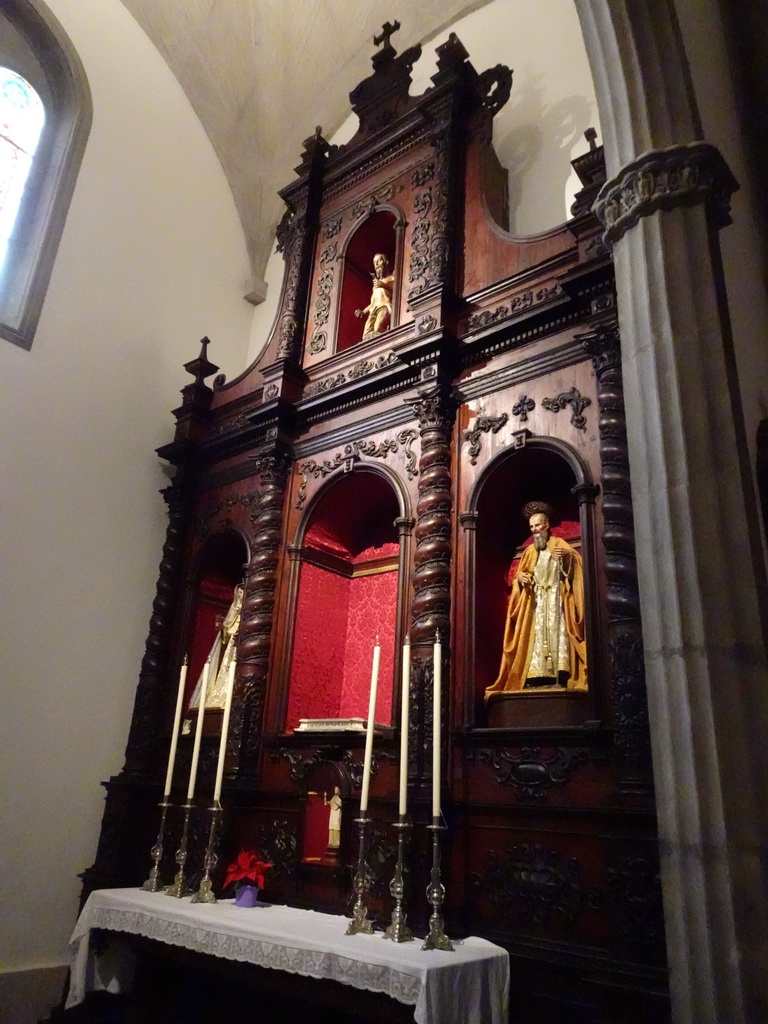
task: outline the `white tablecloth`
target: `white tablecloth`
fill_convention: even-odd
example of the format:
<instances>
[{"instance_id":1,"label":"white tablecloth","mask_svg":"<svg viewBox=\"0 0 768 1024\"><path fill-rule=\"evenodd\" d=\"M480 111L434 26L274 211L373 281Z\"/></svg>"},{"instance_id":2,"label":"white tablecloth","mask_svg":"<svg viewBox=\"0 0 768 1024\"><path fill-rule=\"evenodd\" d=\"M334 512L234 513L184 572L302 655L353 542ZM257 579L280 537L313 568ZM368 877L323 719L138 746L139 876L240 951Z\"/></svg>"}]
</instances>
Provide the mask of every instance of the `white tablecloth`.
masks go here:
<instances>
[{"instance_id":1,"label":"white tablecloth","mask_svg":"<svg viewBox=\"0 0 768 1024\"><path fill-rule=\"evenodd\" d=\"M199 952L312 977L330 979L361 989L388 994L392 998L415 1007L414 1020L420 1024L507 1024L509 960L506 950L474 936L454 943L455 951L421 950L421 940L400 944L384 939L382 934L346 936L347 918L283 906L236 907L230 899L213 905L191 904L189 898L180 900L135 889L111 889L92 892L70 939L71 977L67 1008L81 1003L89 990L123 991L131 983L119 956L93 956L90 944L92 928L131 933Z\"/></svg>"}]
</instances>

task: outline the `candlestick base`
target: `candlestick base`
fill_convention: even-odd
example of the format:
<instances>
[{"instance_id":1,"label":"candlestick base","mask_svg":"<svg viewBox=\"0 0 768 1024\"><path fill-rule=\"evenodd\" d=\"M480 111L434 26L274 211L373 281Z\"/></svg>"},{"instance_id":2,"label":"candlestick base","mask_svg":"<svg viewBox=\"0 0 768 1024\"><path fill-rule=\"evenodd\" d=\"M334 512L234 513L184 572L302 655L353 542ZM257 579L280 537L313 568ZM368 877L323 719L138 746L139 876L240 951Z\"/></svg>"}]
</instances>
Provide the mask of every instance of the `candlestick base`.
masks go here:
<instances>
[{"instance_id":1,"label":"candlestick base","mask_svg":"<svg viewBox=\"0 0 768 1024\"><path fill-rule=\"evenodd\" d=\"M405 892L404 863L404 847L406 830L411 827L402 815L398 821L392 825L398 830L398 853L395 873L390 884L390 892L395 902L391 918L391 922L384 933L384 937L398 943L412 941L414 937L412 932L406 923L406 916L403 909L403 900Z\"/></svg>"},{"instance_id":2,"label":"candlestick base","mask_svg":"<svg viewBox=\"0 0 768 1024\"><path fill-rule=\"evenodd\" d=\"M192 890L189 885L184 871L180 870L175 876L172 884L165 886L164 893L169 896L176 898L182 898L192 895Z\"/></svg>"},{"instance_id":3,"label":"candlestick base","mask_svg":"<svg viewBox=\"0 0 768 1024\"><path fill-rule=\"evenodd\" d=\"M435 949L453 952L454 946L444 931L443 925L442 908L444 902L445 890L440 878L440 859L439 834L446 829L440 822L440 817L433 817L433 824L427 827L433 832L433 859L430 882L426 891L428 902L432 905L433 911L429 921L429 931L422 946L422 950Z\"/></svg>"},{"instance_id":4,"label":"candlestick base","mask_svg":"<svg viewBox=\"0 0 768 1024\"><path fill-rule=\"evenodd\" d=\"M185 869L188 851L188 840L189 826L192 804L189 800L184 806L185 814L180 845L176 853L175 859L179 869L172 884L164 889L165 894L177 898L182 898L191 894L191 890L186 880Z\"/></svg>"},{"instance_id":5,"label":"candlestick base","mask_svg":"<svg viewBox=\"0 0 768 1024\"><path fill-rule=\"evenodd\" d=\"M367 916L368 912L364 897L370 888L371 882L370 871L365 858L365 849L366 829L372 819L361 817L355 820L358 825L359 841L358 864L353 886L356 897L353 908L352 917L345 934L352 935L360 933L367 934L373 934L373 923Z\"/></svg>"},{"instance_id":6,"label":"candlestick base","mask_svg":"<svg viewBox=\"0 0 768 1024\"><path fill-rule=\"evenodd\" d=\"M167 810L170 805L169 801L165 798L159 805L162 809L161 819L157 838L150 852L153 862L153 866L147 879L141 886L142 891L155 892L159 892L163 890L164 886L160 878L159 868L163 853L164 833L165 833Z\"/></svg>"},{"instance_id":7,"label":"candlestick base","mask_svg":"<svg viewBox=\"0 0 768 1024\"><path fill-rule=\"evenodd\" d=\"M197 903L214 904L218 902L212 890L211 874L215 869L218 860L216 849L220 819L222 809L221 804L217 803L210 807L211 819L208 842L204 860L205 873L198 890L192 897L191 903Z\"/></svg>"},{"instance_id":8,"label":"candlestick base","mask_svg":"<svg viewBox=\"0 0 768 1024\"><path fill-rule=\"evenodd\" d=\"M192 897L190 903L195 903L216 904L218 901L212 890L212 882L210 878L203 878L201 882L198 890Z\"/></svg>"}]
</instances>

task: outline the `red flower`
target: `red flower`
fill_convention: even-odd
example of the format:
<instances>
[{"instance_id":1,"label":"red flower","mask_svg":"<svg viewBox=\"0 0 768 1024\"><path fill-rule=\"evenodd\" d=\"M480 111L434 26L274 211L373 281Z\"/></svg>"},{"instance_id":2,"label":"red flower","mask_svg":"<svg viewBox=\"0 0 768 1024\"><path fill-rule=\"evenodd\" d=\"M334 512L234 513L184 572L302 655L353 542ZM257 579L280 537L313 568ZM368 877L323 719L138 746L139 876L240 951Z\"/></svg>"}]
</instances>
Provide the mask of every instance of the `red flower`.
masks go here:
<instances>
[{"instance_id":1,"label":"red flower","mask_svg":"<svg viewBox=\"0 0 768 1024\"><path fill-rule=\"evenodd\" d=\"M246 879L260 888L264 888L264 872L274 865L258 859L254 851L241 850L236 862L228 866L226 878L224 884L225 888L232 883Z\"/></svg>"}]
</instances>

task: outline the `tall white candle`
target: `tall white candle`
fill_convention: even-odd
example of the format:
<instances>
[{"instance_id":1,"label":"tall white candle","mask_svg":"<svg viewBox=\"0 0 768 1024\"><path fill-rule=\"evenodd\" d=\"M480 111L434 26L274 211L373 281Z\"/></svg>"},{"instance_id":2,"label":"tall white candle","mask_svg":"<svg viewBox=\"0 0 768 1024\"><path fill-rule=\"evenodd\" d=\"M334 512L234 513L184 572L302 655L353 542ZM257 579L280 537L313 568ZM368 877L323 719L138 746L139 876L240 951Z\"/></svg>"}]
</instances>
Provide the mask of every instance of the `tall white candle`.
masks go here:
<instances>
[{"instance_id":1,"label":"tall white candle","mask_svg":"<svg viewBox=\"0 0 768 1024\"><path fill-rule=\"evenodd\" d=\"M229 667L224 710L222 721L220 742L213 798L214 805L218 804L221 793L226 753L226 746L231 710L236 663L236 655L234 653Z\"/></svg>"},{"instance_id":2,"label":"tall white candle","mask_svg":"<svg viewBox=\"0 0 768 1024\"><path fill-rule=\"evenodd\" d=\"M171 792L173 772L175 764L183 701L188 665L188 657L185 656L180 673L170 749L164 788L164 797L166 801Z\"/></svg>"},{"instance_id":3,"label":"tall white candle","mask_svg":"<svg viewBox=\"0 0 768 1024\"><path fill-rule=\"evenodd\" d=\"M439 632L437 630L433 651L433 673L434 681L433 704L433 752L432 767L433 773L432 796L432 818L440 818L440 780L441 758L441 646Z\"/></svg>"},{"instance_id":4,"label":"tall white candle","mask_svg":"<svg viewBox=\"0 0 768 1024\"><path fill-rule=\"evenodd\" d=\"M197 722L194 743L187 795L187 801L190 802L194 796L199 756L201 743L203 722L212 661L212 655L208 656L204 670L199 702Z\"/></svg>"},{"instance_id":5,"label":"tall white candle","mask_svg":"<svg viewBox=\"0 0 768 1024\"><path fill-rule=\"evenodd\" d=\"M380 658L381 649L377 637L373 652L369 705L366 734L362 786L360 805L360 816L365 817L367 812L371 770L373 739Z\"/></svg>"},{"instance_id":6,"label":"tall white candle","mask_svg":"<svg viewBox=\"0 0 768 1024\"><path fill-rule=\"evenodd\" d=\"M407 808L408 752L409 712L410 666L410 639L407 635L403 649L402 666L401 725L400 748L399 808L399 817L405 816Z\"/></svg>"}]
</instances>

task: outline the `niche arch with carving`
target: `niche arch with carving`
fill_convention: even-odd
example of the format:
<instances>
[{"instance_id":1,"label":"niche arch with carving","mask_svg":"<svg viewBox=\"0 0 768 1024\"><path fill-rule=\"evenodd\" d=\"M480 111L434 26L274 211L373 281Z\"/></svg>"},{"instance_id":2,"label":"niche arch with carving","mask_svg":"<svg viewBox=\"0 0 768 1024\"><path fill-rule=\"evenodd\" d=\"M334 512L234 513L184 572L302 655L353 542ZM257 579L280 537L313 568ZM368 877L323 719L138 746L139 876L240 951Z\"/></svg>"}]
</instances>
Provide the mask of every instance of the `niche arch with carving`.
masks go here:
<instances>
[{"instance_id":1,"label":"niche arch with carving","mask_svg":"<svg viewBox=\"0 0 768 1024\"><path fill-rule=\"evenodd\" d=\"M296 729L301 719L367 718L372 652L377 633L382 644L376 722L391 725L393 704L397 697L394 680L399 678L400 653L406 617L406 569L410 559L412 521L408 517L410 502L401 480L386 467L364 465L330 478L312 499L298 525L294 543L289 549L292 565L289 591L290 625L283 686L285 696L283 718L285 730Z\"/></svg>"},{"instance_id":2,"label":"niche arch with carving","mask_svg":"<svg viewBox=\"0 0 768 1024\"><path fill-rule=\"evenodd\" d=\"M556 438L529 438L523 447L500 452L480 474L468 496L467 509L459 518L466 535L464 611L467 641L465 652L465 719L471 724L516 727L580 725L587 719L597 673L591 671L596 661L594 654L595 590L594 509L592 500L596 492L589 467L574 448ZM521 555L530 542L530 531L522 509L529 501L543 501L553 507L552 531L582 553L587 627L587 661L590 674L589 691L519 691L513 697L524 696L524 700L485 700L485 690L495 682L499 672L511 580Z\"/></svg>"},{"instance_id":3,"label":"niche arch with carving","mask_svg":"<svg viewBox=\"0 0 768 1024\"><path fill-rule=\"evenodd\" d=\"M394 275L391 318L387 331L399 323L399 300L402 265L402 242L405 219L402 211L394 205L379 204L352 228L346 240L340 262L340 275L341 279L336 327L336 351L340 352L352 347L362 340L366 319L355 316L355 310L366 308L371 300L373 263L374 256L381 252L388 259L388 273Z\"/></svg>"},{"instance_id":4,"label":"niche arch with carving","mask_svg":"<svg viewBox=\"0 0 768 1024\"><path fill-rule=\"evenodd\" d=\"M235 588L243 582L245 569L250 557L249 545L244 535L236 528L228 528L206 539L198 550L190 580L185 648L189 661L185 693L185 706L187 706L218 631L218 618L225 616L232 602Z\"/></svg>"}]
</instances>

